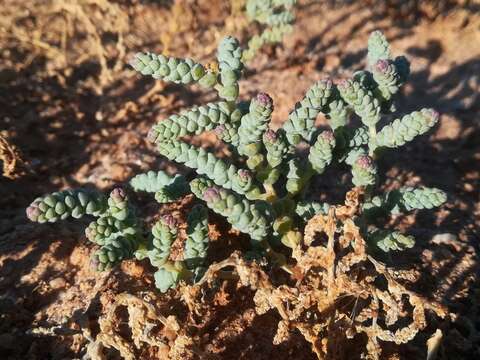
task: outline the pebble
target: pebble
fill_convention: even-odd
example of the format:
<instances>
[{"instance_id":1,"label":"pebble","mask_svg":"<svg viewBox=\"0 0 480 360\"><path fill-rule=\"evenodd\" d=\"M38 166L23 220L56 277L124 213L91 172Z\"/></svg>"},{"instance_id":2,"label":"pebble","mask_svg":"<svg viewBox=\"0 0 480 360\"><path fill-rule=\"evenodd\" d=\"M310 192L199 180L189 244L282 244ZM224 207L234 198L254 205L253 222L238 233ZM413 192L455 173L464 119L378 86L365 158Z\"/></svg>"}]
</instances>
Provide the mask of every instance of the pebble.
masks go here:
<instances>
[{"instance_id":1,"label":"pebble","mask_svg":"<svg viewBox=\"0 0 480 360\"><path fill-rule=\"evenodd\" d=\"M432 241L433 243L438 244L456 242L458 241L458 239L457 235L450 233L440 233L442 234L437 234L433 236Z\"/></svg>"},{"instance_id":2,"label":"pebble","mask_svg":"<svg viewBox=\"0 0 480 360\"><path fill-rule=\"evenodd\" d=\"M66 286L66 282L64 278L58 277L53 279L49 282L49 286L53 289L61 289L65 287Z\"/></svg>"}]
</instances>

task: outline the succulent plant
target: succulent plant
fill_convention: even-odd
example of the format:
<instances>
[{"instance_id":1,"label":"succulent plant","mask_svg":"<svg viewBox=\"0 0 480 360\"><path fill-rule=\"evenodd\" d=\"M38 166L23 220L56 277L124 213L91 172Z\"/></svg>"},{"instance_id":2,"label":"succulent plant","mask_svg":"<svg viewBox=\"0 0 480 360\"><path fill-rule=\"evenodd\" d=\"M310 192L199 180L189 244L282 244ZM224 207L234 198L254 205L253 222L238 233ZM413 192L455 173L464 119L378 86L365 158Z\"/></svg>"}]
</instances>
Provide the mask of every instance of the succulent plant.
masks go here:
<instances>
[{"instance_id":1,"label":"succulent plant","mask_svg":"<svg viewBox=\"0 0 480 360\"><path fill-rule=\"evenodd\" d=\"M32 221L41 223L48 222L55 222L71 217L78 219L84 216L92 216L97 218L87 226L85 233L88 240L100 246L96 253L92 257L92 263L98 270L107 270L127 258L131 258L143 239L141 230L134 210L130 204L126 192L121 188L114 188L107 197L97 191L85 190L69 190L61 192L56 192L34 200L26 211L27 217Z\"/></svg>"},{"instance_id":2,"label":"succulent plant","mask_svg":"<svg viewBox=\"0 0 480 360\"><path fill-rule=\"evenodd\" d=\"M258 22L264 26L263 31L259 34L253 36L248 42L247 48L243 53L242 59L246 62L252 59L260 48L267 44L271 44L280 43L285 35L292 31L292 24L295 20L295 16L292 11L293 6L296 4L296 0L247 0L246 7L246 13L249 20L253 22Z\"/></svg>"},{"instance_id":3,"label":"succulent plant","mask_svg":"<svg viewBox=\"0 0 480 360\"><path fill-rule=\"evenodd\" d=\"M68 190L61 192L57 192L35 199L26 211L27 217L32 221L41 223L48 222L55 222L59 220L63 220L69 217L80 218L86 214L95 216L106 211L107 207L107 199L102 195L95 192L83 190Z\"/></svg>"},{"instance_id":4,"label":"succulent plant","mask_svg":"<svg viewBox=\"0 0 480 360\"><path fill-rule=\"evenodd\" d=\"M35 200L27 210L27 215L32 221L45 222L87 215L97 217L86 229L87 238L101 247L94 255L94 262L99 269L107 269L126 258L148 259L158 269L154 276L157 286L162 292L174 287L182 280L196 282L207 268L208 232L208 209L223 217L237 230L250 236L253 253L271 255L280 244L295 249L301 240L306 222L317 214L325 214L332 205L314 199L310 186L330 167L350 168L353 186L365 188L365 197L361 213L355 219L373 251L398 251L414 247L415 239L411 236L379 228L379 219L396 213L438 207L446 201L446 194L439 189L423 187L415 188L410 187L384 192L380 191L377 161L390 148L398 148L424 134L438 122L439 114L431 109L421 109L388 122L394 107L395 96L408 77L409 65L404 57L392 57L389 43L381 32L373 32L368 43L368 69L357 72L350 78L336 82L326 78L315 83L295 106L281 128L275 130L270 126L275 101L267 94L260 92L249 102L239 101L239 86L245 55L236 39L227 36L220 44L217 52L218 70L208 72L207 67L188 59L175 59L149 54L137 54L131 65L140 73L168 81L185 83L206 82L217 91L220 100L170 116L154 125L148 135L148 140L154 144L161 155L174 162L191 168L197 175L170 175L162 171L151 171L136 176L129 182L133 190L153 193L160 204L179 200L188 193L194 194L197 202L186 216L188 238L182 239L178 219L167 213L156 222L148 236L123 190L115 189L108 197L81 190L56 193ZM211 130L231 151L231 158L219 158L213 152L186 142L184 136L200 134ZM292 6L294 1L271 0L250 5L249 11L275 24L288 15L275 12L267 15L271 6ZM316 119L321 112L327 117L329 130L315 127ZM184 241L183 257L171 254L173 243ZM359 121L351 121L356 116Z\"/></svg>"}]
</instances>

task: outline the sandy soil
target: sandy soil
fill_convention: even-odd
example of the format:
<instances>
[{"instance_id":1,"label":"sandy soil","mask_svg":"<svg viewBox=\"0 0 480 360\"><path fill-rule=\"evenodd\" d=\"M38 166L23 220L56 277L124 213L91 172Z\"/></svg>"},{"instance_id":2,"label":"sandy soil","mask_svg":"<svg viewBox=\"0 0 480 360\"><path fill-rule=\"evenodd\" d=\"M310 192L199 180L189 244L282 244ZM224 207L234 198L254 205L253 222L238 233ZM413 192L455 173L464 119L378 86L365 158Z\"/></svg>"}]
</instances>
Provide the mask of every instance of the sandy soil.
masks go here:
<instances>
[{"instance_id":1,"label":"sandy soil","mask_svg":"<svg viewBox=\"0 0 480 360\"><path fill-rule=\"evenodd\" d=\"M199 89L159 84L138 76L125 65L112 74L113 78L98 95L99 66L89 60L63 68L49 66L53 61L43 56L29 57L30 53L11 40L0 45L0 122L2 131L21 152L25 165L24 174L16 179L0 178L0 353L4 359L64 359L81 358L89 341L77 331L80 326L89 328L93 336L98 332L98 316L106 312L118 293L126 292L142 297L150 295L164 317L174 313L181 320L187 317L187 309L174 293L161 297L155 292L149 264L128 261L109 273L95 273L89 267L89 256L93 248L82 235L82 224L67 223L39 226L29 223L24 214L25 207L37 196L50 191L81 186L109 189L115 184L123 183L140 171L152 168L176 169L157 156L144 137L151 125L180 109L212 99L212 95ZM449 202L438 211L396 218L391 223L415 235L419 241L416 248L395 260L395 266L417 268L422 275L414 288L427 297L447 305L454 321L436 324L444 330L444 345L440 355L446 359L472 359L480 357L480 325L478 252L480 203L480 124L480 14L459 7L445 12L433 19L422 16L410 19L381 16L362 2L338 6L323 3L302 1L294 32L281 47L266 49L251 65L241 85L242 97L247 98L261 90L270 93L275 103L274 123L279 126L297 101L315 80L328 76L338 80L363 67L368 34L375 29L382 29L390 40L394 54L406 54L412 63L412 76L397 106L405 112L421 107L434 107L442 113L440 125L428 136L383 159L379 166L386 173L385 188L418 184L438 187L448 192ZM251 291L243 289L216 298L215 312L209 313L194 332L202 340L198 346L211 357L225 359L313 359L309 344L297 333L286 343L274 346L272 341L279 318L273 311L261 316L255 315ZM227 16L225 6L209 7L201 0L196 29L189 29L173 40L170 52L178 56L190 55L204 61L212 57L216 40ZM152 2L127 1L118 5L127 14L131 30L125 38L126 59L139 49L160 51L157 19L167 19L169 10ZM222 260L232 249L244 249L247 243L244 238L228 233L222 220L215 218L219 235L212 245L211 260ZM314 187L318 194L330 193L341 198L346 189L332 177ZM402 352L406 355L413 347L425 352L425 340L436 330L434 324ZM158 208L140 197L148 218L154 216ZM73 323L70 334L51 328L66 322ZM144 348L138 358L158 358L157 352ZM188 200L169 209L181 212ZM202 143L213 147L214 143L207 136ZM118 354L112 351L107 358L117 358Z\"/></svg>"}]
</instances>

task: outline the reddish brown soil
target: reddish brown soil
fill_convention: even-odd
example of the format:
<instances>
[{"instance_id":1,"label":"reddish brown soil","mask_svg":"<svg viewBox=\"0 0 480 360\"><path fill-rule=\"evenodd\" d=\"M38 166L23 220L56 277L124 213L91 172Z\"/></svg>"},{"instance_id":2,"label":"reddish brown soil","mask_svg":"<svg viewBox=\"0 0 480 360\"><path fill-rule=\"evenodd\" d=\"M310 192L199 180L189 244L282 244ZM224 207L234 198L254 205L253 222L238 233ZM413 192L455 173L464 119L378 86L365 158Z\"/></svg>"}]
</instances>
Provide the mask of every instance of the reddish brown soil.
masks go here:
<instances>
[{"instance_id":1,"label":"reddish brown soil","mask_svg":"<svg viewBox=\"0 0 480 360\"><path fill-rule=\"evenodd\" d=\"M82 186L106 189L125 182L133 175L145 169L175 168L161 159L145 139L149 127L158 120L183 108L204 102L213 96L195 87L188 88L172 85L154 87L153 81L140 77L124 66L99 96L92 85L98 82L98 65L86 61L69 68L50 68L48 59L38 56L31 61L29 50L16 47L14 40L0 44L0 126L10 140L22 152L27 174L13 180L0 177L0 353L4 359L68 359L82 357L86 341L79 335L53 335L32 333L32 329L49 328L70 319L86 319L95 332L97 320L119 292L137 294L154 289L151 268L144 263L126 262L120 268L108 273L97 273L90 270L89 257L92 248L83 237L81 224L67 223L39 226L28 222L23 211L36 196L61 189ZM480 359L480 320L478 271L480 186L480 17L478 7L474 3L471 9L456 7L432 19L422 16L408 20L378 15L374 6L367 6L361 1L335 6L320 2L301 1L294 33L287 38L283 46L266 50L252 63L241 85L242 97L247 98L261 90L271 94L276 105L274 121L277 126L285 119L295 103L315 80L328 76L337 79L348 76L363 66L368 35L373 29L382 29L390 40L394 54L406 54L412 62L412 77L399 102L402 113L422 107L434 107L442 113L440 125L429 135L384 158L380 165L386 175L385 188L417 184L439 187L449 193L449 202L438 211L395 218L391 224L416 235L419 243L415 250L390 261L391 266L419 268L423 276L415 286L417 291L448 306L454 318L450 323L433 322L412 346L424 346L428 337L440 326L446 334L440 356L446 359ZM220 304L201 329L203 350L222 359L314 359L309 345L298 333L288 342L274 347L272 341L279 318L272 312L256 317L250 291L242 290ZM225 6L210 7L200 0L197 28L174 38L172 54L179 56L189 55L203 61L212 58L216 39L226 17ZM126 1L119 4L129 15L131 30L126 40L128 57L141 48L159 52L158 34L169 10L150 1ZM230 235L218 237L212 246L212 260L222 260L235 248L245 248L245 239ZM335 176L326 176L325 181L315 186L315 191L341 199L346 188ZM171 294L156 300L164 315L173 313L183 319L186 308ZM152 217L159 209L142 199L147 216ZM434 237L441 233L451 233L457 237ZM203 144L216 145L207 136ZM154 358L145 352L142 358ZM225 224L217 218L220 229Z\"/></svg>"}]
</instances>

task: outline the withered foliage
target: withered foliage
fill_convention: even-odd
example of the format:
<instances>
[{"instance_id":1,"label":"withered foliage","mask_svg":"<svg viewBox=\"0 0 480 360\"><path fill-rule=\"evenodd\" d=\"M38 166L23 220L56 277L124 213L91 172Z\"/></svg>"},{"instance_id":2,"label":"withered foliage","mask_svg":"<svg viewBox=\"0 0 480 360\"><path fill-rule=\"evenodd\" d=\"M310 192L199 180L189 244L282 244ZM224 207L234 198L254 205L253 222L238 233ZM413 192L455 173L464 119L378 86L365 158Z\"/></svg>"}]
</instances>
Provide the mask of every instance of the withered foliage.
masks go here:
<instances>
[{"instance_id":1,"label":"withered foliage","mask_svg":"<svg viewBox=\"0 0 480 360\"><path fill-rule=\"evenodd\" d=\"M13 145L0 133L0 163L2 164L3 170L2 175L7 178L14 179L20 176L24 173L24 164L20 154L17 148Z\"/></svg>"},{"instance_id":2,"label":"withered foliage","mask_svg":"<svg viewBox=\"0 0 480 360\"><path fill-rule=\"evenodd\" d=\"M354 220L358 212L362 194L360 189L354 189L347 194L345 205L331 208L328 215L317 215L307 223L303 242L292 253L296 263L293 269L294 285L276 285L264 269L263 264L246 260L236 251L227 259L211 265L202 280L194 286L181 285L179 294L189 313L183 324L173 316L166 317L159 315L150 303L131 295L121 294L100 321L100 333L89 347L90 355L103 346L116 348L126 360L135 358L135 351L146 345L154 346L160 358L186 359L206 356L194 345L199 343L198 333L195 337L188 329L199 327L195 319L210 318L218 304L229 303L228 295L223 287L218 288L216 296L204 296L213 291L212 285L220 278L238 281L237 287L249 287L254 293L255 312L260 315L274 309L281 318L273 343L278 344L289 339L293 332L297 331L311 344L312 350L319 359L348 359L348 349L363 349L363 358L379 360L385 343L401 345L410 342L417 333L426 327L426 311L431 312L443 319L448 313L444 306L421 296L405 287L417 280L415 272L392 270L368 254L366 244ZM132 334L133 344L120 335L121 317L117 316L117 309L122 306L128 309L128 325Z\"/></svg>"},{"instance_id":3,"label":"withered foliage","mask_svg":"<svg viewBox=\"0 0 480 360\"><path fill-rule=\"evenodd\" d=\"M253 300L257 317L273 309L281 317L272 343L278 344L287 340L296 330L303 336L319 359L345 359L353 345L363 349L363 358L380 359L384 345L389 342L399 345L410 342L418 332L426 327L426 312L430 311L441 318L447 316L447 309L440 304L420 296L406 287L417 279L414 271L400 271L389 268L368 254L365 241L354 221L359 209L362 193L358 188L347 193L345 205L331 208L327 215L317 215L310 220L305 228L304 241L294 250L292 255L296 262L292 269L294 285L276 285L259 262L245 260L239 252L235 252L228 258L210 266L202 280L194 286L181 285L179 294L189 313L185 321L181 322L174 316L163 316L148 302L132 295L120 294L104 316L99 319L100 332L95 341L89 345L89 353L92 359L102 359L93 355L103 347L112 347L118 350L125 359L134 359L136 352L143 346L152 346L157 349L159 358L185 359L198 358L210 358L216 355L203 353L194 345L199 343L198 332L194 337L189 330L201 327L195 319L211 318L217 306L230 301L230 296L223 287L214 286L220 277L228 282L237 281L237 287L248 287L254 292ZM133 342L129 342L121 335L120 324L126 320L117 314L118 307L126 307L128 312L128 324ZM437 347L428 342L429 354Z\"/></svg>"},{"instance_id":4,"label":"withered foliage","mask_svg":"<svg viewBox=\"0 0 480 360\"><path fill-rule=\"evenodd\" d=\"M90 343L87 348L87 357L93 360L101 360L106 359L105 348L112 348L117 350L123 359L130 360L138 359L141 348L156 349L150 354L159 359L188 359L202 356L202 352L196 347L192 338L186 335L184 330L180 326L175 316L171 315L167 317L160 315L154 306L146 300L127 293L117 295L113 304L109 307L107 312L99 320L100 331L95 340ZM120 308L126 308L128 320L126 325L131 333L131 339L126 338L122 329L124 325L125 318L119 315Z\"/></svg>"},{"instance_id":5,"label":"withered foliage","mask_svg":"<svg viewBox=\"0 0 480 360\"><path fill-rule=\"evenodd\" d=\"M415 280L414 272L392 270L366 253L366 245L354 220L359 208L361 190L355 189L347 194L345 205L331 208L328 215L316 215L306 226L304 240L292 253L297 263L293 270L296 281L294 286L274 286L266 273L257 263L244 261L237 252L226 260L211 266L198 286L183 288L183 296L192 311L202 312L203 304L195 302L195 294L199 293L198 288L212 282L220 271L227 267L234 267L240 284L255 289L254 300L257 314L263 314L273 308L282 317L273 341L277 344L287 340L294 330L298 330L311 345L319 359L344 359L348 341L366 342L364 357L378 360L382 352L382 341L403 344L412 340L418 332L426 327L426 310L431 311L443 319L448 311L441 305L422 297L406 288L401 282L411 282ZM326 241L317 240L317 235L325 235Z\"/></svg>"},{"instance_id":6,"label":"withered foliage","mask_svg":"<svg viewBox=\"0 0 480 360\"><path fill-rule=\"evenodd\" d=\"M26 2L6 0L0 10L0 39L6 43L14 42L28 53L28 58L23 61L24 66L29 65L36 57L41 56L49 60L49 65L55 70L78 64L95 59L100 66L99 81L100 85L99 90L113 79L113 73L120 70L123 66L126 49L123 38L129 29L128 15L119 5L107 0L37 0ZM113 35L114 41L104 41ZM113 65L108 64L109 60L116 59Z\"/></svg>"}]
</instances>

